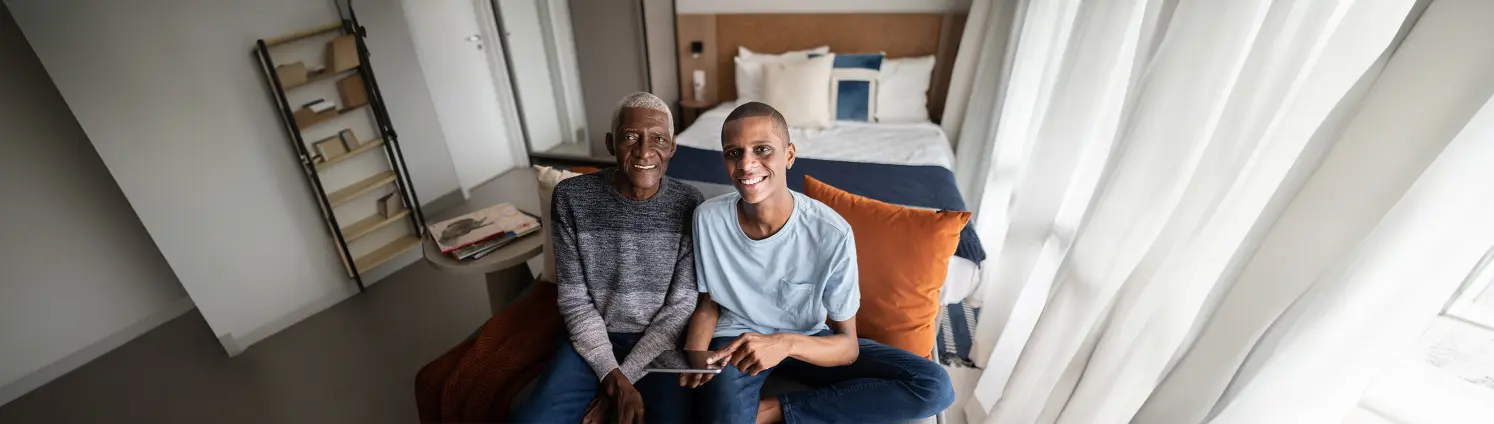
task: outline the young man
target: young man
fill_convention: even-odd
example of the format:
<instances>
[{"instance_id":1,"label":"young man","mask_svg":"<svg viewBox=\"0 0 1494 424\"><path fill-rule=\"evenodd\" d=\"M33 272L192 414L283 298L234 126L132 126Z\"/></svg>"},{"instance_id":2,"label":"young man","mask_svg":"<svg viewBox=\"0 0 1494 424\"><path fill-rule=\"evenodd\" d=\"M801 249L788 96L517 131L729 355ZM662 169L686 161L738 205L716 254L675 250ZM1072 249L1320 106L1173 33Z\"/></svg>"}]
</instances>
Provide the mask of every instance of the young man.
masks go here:
<instances>
[{"instance_id":1,"label":"young man","mask_svg":"<svg viewBox=\"0 0 1494 424\"><path fill-rule=\"evenodd\" d=\"M607 421L609 415L624 423L686 421L688 408L673 375L645 375L644 369L663 351L679 348L680 337L696 298L690 219L703 196L697 189L664 175L675 148L672 117L666 103L649 93L635 93L623 99L615 112L605 145L616 158L616 167L563 181L554 189L552 234L556 256L559 305L570 335L560 340L555 360L541 376L529 401L511 417L514 422L570 423Z\"/></svg>"},{"instance_id":2,"label":"young man","mask_svg":"<svg viewBox=\"0 0 1494 424\"><path fill-rule=\"evenodd\" d=\"M715 351L712 358L725 360L728 366L718 375L681 375L680 385L702 388L697 421L734 423L769 422L895 422L932 416L952 404L954 393L947 374L939 365L915 354L856 337L855 317L860 298L854 236L847 222L826 205L787 188L787 169L793 166L795 153L783 116L766 104L751 102L738 107L727 118L721 133L725 169L735 184L736 192L711 199L697 207L694 225L700 298L687 331L686 349ZM761 385L770 373L779 373L817 388L759 400Z\"/></svg>"}]
</instances>

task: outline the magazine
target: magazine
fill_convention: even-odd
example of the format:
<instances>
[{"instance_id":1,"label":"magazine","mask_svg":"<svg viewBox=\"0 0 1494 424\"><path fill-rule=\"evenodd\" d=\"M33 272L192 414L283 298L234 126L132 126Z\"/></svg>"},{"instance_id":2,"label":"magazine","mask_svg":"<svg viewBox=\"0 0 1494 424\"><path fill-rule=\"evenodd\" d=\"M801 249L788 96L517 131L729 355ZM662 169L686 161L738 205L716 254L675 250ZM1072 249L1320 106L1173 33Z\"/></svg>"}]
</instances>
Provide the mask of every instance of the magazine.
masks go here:
<instances>
[{"instance_id":1,"label":"magazine","mask_svg":"<svg viewBox=\"0 0 1494 424\"><path fill-rule=\"evenodd\" d=\"M520 211L510 203L501 203L458 217L430 225L428 229L433 240L443 253L453 253L459 249L503 235L517 236L530 233L538 229L540 224L538 218Z\"/></svg>"}]
</instances>

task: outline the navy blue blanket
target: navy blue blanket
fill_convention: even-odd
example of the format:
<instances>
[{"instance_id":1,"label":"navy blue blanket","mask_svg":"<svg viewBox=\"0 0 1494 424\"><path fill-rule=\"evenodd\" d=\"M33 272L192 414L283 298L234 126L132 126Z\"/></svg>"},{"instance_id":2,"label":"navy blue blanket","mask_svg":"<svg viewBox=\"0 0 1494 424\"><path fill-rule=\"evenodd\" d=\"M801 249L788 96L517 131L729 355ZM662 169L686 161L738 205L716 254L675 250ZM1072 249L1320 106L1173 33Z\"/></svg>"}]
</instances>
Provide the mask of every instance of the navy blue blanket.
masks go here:
<instances>
[{"instance_id":1,"label":"navy blue blanket","mask_svg":"<svg viewBox=\"0 0 1494 424\"><path fill-rule=\"evenodd\" d=\"M894 204L946 210L967 211L951 170L938 166L900 165L850 162L804 158L800 157L788 172L788 188L803 192L803 176L808 175L837 188L858 195ZM668 167L667 175L678 179L726 185L733 185L724 169L720 151L679 146ZM985 254L971 222L962 231L955 255L979 264L985 259Z\"/></svg>"}]
</instances>

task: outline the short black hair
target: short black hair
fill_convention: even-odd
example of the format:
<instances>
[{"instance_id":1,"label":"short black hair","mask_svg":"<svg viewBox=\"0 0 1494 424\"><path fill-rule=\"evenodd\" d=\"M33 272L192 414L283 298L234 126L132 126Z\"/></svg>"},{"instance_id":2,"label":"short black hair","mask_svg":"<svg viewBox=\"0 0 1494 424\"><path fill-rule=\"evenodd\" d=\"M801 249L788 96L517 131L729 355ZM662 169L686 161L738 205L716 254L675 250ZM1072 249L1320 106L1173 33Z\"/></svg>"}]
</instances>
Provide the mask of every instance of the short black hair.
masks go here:
<instances>
[{"instance_id":1,"label":"short black hair","mask_svg":"<svg viewBox=\"0 0 1494 424\"><path fill-rule=\"evenodd\" d=\"M788 127L785 117L781 113L771 106L764 103L753 101L741 105L737 107L729 114L724 123L725 124L751 117L769 117L774 127L774 132L784 140L785 144L792 144L789 134ZM723 125L723 138L725 135L725 125Z\"/></svg>"}]
</instances>

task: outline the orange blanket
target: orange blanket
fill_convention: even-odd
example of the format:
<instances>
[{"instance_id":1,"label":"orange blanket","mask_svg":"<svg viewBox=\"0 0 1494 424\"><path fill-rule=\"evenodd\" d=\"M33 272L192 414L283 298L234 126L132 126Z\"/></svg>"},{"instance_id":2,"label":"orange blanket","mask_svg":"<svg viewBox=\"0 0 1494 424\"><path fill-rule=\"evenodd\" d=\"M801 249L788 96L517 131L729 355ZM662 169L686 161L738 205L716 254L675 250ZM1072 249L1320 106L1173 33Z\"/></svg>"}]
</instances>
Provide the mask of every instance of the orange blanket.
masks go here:
<instances>
[{"instance_id":1,"label":"orange blanket","mask_svg":"<svg viewBox=\"0 0 1494 424\"><path fill-rule=\"evenodd\" d=\"M469 422L501 422L506 420L513 397L541 372L553 355L552 347L562 327L556 300L557 293L554 284L537 283L530 293L490 319L477 334L459 344L421 369L417 375L415 391L420 421L424 423Z\"/></svg>"}]
</instances>

